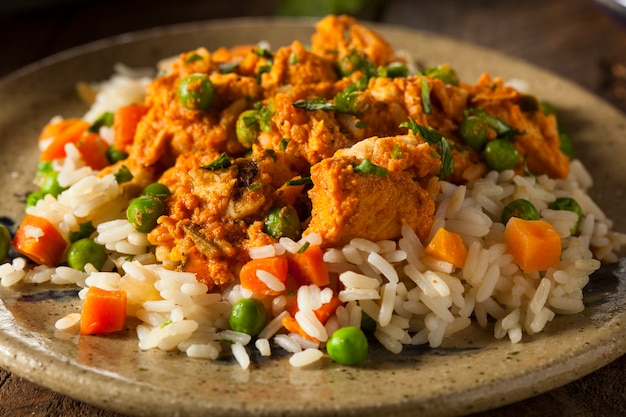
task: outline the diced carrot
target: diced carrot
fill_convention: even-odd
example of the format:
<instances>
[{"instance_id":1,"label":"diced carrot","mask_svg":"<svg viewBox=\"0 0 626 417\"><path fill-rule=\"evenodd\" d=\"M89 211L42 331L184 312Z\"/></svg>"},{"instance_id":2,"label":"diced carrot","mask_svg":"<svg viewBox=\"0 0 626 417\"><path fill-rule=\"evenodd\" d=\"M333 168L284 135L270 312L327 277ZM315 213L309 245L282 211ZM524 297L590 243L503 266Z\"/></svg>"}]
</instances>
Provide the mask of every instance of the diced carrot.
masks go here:
<instances>
[{"instance_id":1,"label":"diced carrot","mask_svg":"<svg viewBox=\"0 0 626 417\"><path fill-rule=\"evenodd\" d=\"M106 334L120 331L124 328L126 317L127 298L125 292L121 290L113 291L109 291L94 287L89 287L82 308L80 326L80 334Z\"/></svg>"},{"instance_id":2,"label":"diced carrot","mask_svg":"<svg viewBox=\"0 0 626 417\"><path fill-rule=\"evenodd\" d=\"M321 287L328 286L330 282L327 266L323 259L323 252L319 245L311 245L304 252L300 253L288 254L289 268L289 274L293 276L298 285L309 285L313 284Z\"/></svg>"},{"instance_id":3,"label":"diced carrot","mask_svg":"<svg viewBox=\"0 0 626 417\"><path fill-rule=\"evenodd\" d=\"M319 342L318 339L307 334L294 317L289 316L282 318L282 324L289 332L299 334L304 338L315 342Z\"/></svg>"},{"instance_id":4,"label":"diced carrot","mask_svg":"<svg viewBox=\"0 0 626 417\"><path fill-rule=\"evenodd\" d=\"M286 301L285 310L285 311L289 312L291 316L295 316L295 314L298 310L297 299L297 295L285 294Z\"/></svg>"},{"instance_id":5,"label":"diced carrot","mask_svg":"<svg viewBox=\"0 0 626 417\"><path fill-rule=\"evenodd\" d=\"M148 106L141 104L130 104L119 108L114 115L113 132L114 130L114 147L119 150L126 150L127 146L132 144L136 132L137 126L142 117L148 112L149 108Z\"/></svg>"},{"instance_id":6,"label":"diced carrot","mask_svg":"<svg viewBox=\"0 0 626 417\"><path fill-rule=\"evenodd\" d=\"M40 135L41 139L52 138L52 142L40 153L40 161L50 161L66 157L65 148L66 143L76 143L82 136L89 126L89 122L79 119L68 119L52 124L45 127Z\"/></svg>"},{"instance_id":7,"label":"diced carrot","mask_svg":"<svg viewBox=\"0 0 626 417\"><path fill-rule=\"evenodd\" d=\"M283 283L287 281L288 262L286 256L275 256L266 258L252 259L242 266L239 276L242 288L249 290L257 294L268 295L279 295L281 291L271 290L257 275L257 271L262 270L270 273Z\"/></svg>"},{"instance_id":8,"label":"diced carrot","mask_svg":"<svg viewBox=\"0 0 626 417\"><path fill-rule=\"evenodd\" d=\"M339 299L338 295L334 294L332 299L328 303L322 304L322 306L314 311L314 313L318 319L322 324L326 324L328 320L336 311L339 306L344 303Z\"/></svg>"},{"instance_id":9,"label":"diced carrot","mask_svg":"<svg viewBox=\"0 0 626 417\"><path fill-rule=\"evenodd\" d=\"M448 262L460 269L465 263L466 257L467 259L468 250L460 235L449 231L444 228L439 228L431 240L424 250L427 255L442 261Z\"/></svg>"},{"instance_id":10,"label":"diced carrot","mask_svg":"<svg viewBox=\"0 0 626 417\"><path fill-rule=\"evenodd\" d=\"M343 304L343 303L336 294L335 294L331 300L328 303L322 304L322 306L317 309L313 311L318 320L325 325L328 320L336 311L339 306ZM295 316L295 314L299 309L297 303L297 296L287 296L287 303L285 307L285 311L289 312L291 316Z\"/></svg>"},{"instance_id":11,"label":"diced carrot","mask_svg":"<svg viewBox=\"0 0 626 417\"><path fill-rule=\"evenodd\" d=\"M526 220L516 217L512 217L507 223L504 234L504 240L507 246L508 250L513 256L515 261L525 273L541 271L556 267L560 264L560 257L562 248L560 236L551 224L543 220Z\"/></svg>"},{"instance_id":12,"label":"diced carrot","mask_svg":"<svg viewBox=\"0 0 626 417\"><path fill-rule=\"evenodd\" d=\"M84 162L94 170L101 170L110 164L106 156L106 151L108 147L107 142L97 134L93 133L82 136L77 142L76 146L79 151Z\"/></svg>"},{"instance_id":13,"label":"diced carrot","mask_svg":"<svg viewBox=\"0 0 626 417\"><path fill-rule=\"evenodd\" d=\"M211 275L211 269L207 265L207 258L194 246L189 251L182 265L181 269L185 272L190 272L195 274L198 282L205 283L211 291L214 285L214 281Z\"/></svg>"},{"instance_id":14,"label":"diced carrot","mask_svg":"<svg viewBox=\"0 0 626 417\"><path fill-rule=\"evenodd\" d=\"M52 267L57 265L61 260L67 245L66 241L58 230L47 219L33 215L27 214L22 221L13 239L12 244L15 250L31 259L39 264L44 264Z\"/></svg>"}]
</instances>

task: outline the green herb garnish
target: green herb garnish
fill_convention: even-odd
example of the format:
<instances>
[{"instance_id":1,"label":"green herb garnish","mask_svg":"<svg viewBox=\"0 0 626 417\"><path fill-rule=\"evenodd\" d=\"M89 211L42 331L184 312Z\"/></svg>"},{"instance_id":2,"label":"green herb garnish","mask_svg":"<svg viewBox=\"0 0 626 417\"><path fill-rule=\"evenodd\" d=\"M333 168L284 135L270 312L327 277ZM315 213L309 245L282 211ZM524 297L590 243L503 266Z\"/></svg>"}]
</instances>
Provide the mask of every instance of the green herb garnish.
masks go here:
<instances>
[{"instance_id":1,"label":"green herb garnish","mask_svg":"<svg viewBox=\"0 0 626 417\"><path fill-rule=\"evenodd\" d=\"M369 159L365 158L357 165L353 165L354 169L354 172L362 174L365 173L369 174L373 174L379 177L384 177L390 174L386 168L373 164Z\"/></svg>"},{"instance_id":2,"label":"green herb garnish","mask_svg":"<svg viewBox=\"0 0 626 417\"><path fill-rule=\"evenodd\" d=\"M133 176L131 172L126 165L122 165L118 171L114 174L114 177L117 183L120 184L131 181L133 178Z\"/></svg>"},{"instance_id":3,"label":"green herb garnish","mask_svg":"<svg viewBox=\"0 0 626 417\"><path fill-rule=\"evenodd\" d=\"M89 133L98 133L101 127L112 127L114 120L114 112L103 112L91 125L88 129L87 129Z\"/></svg>"},{"instance_id":4,"label":"green herb garnish","mask_svg":"<svg viewBox=\"0 0 626 417\"><path fill-rule=\"evenodd\" d=\"M321 110L326 111L335 110L334 104L328 102L323 98L315 98L311 100L299 100L293 103L293 107L300 108L311 111Z\"/></svg>"},{"instance_id":5,"label":"green herb garnish","mask_svg":"<svg viewBox=\"0 0 626 417\"><path fill-rule=\"evenodd\" d=\"M403 154L400 148L400 144L396 143L393 148L390 155L391 155L392 159L399 159L401 158Z\"/></svg>"},{"instance_id":6,"label":"green herb garnish","mask_svg":"<svg viewBox=\"0 0 626 417\"><path fill-rule=\"evenodd\" d=\"M353 84L337 94L334 99L334 106L335 110L341 113L351 114L358 116L359 114L357 107L357 100L360 94L357 90L355 85Z\"/></svg>"},{"instance_id":7,"label":"green herb garnish","mask_svg":"<svg viewBox=\"0 0 626 417\"><path fill-rule=\"evenodd\" d=\"M409 117L407 122L401 123L399 127L405 127L411 130L415 136L419 134L429 145L438 147L441 163L440 174L440 178L443 179L447 178L454 170L454 162L449 141L444 137L433 129L422 125L419 125L413 118Z\"/></svg>"},{"instance_id":8,"label":"green herb garnish","mask_svg":"<svg viewBox=\"0 0 626 417\"><path fill-rule=\"evenodd\" d=\"M310 242L306 241L304 243L297 252L299 254L301 254L305 252L309 247L310 246Z\"/></svg>"},{"instance_id":9,"label":"green herb garnish","mask_svg":"<svg viewBox=\"0 0 626 417\"><path fill-rule=\"evenodd\" d=\"M266 132L266 133L271 131L271 120L275 112L275 108L273 102L269 101L267 105L263 105L261 101L255 104L255 109L259 110L258 119L259 125L262 131Z\"/></svg>"},{"instance_id":10,"label":"green herb garnish","mask_svg":"<svg viewBox=\"0 0 626 417\"><path fill-rule=\"evenodd\" d=\"M224 152L215 160L209 164L204 166L199 167L202 169L209 170L218 170L225 169L231 166L232 164L227 154Z\"/></svg>"},{"instance_id":11,"label":"green herb garnish","mask_svg":"<svg viewBox=\"0 0 626 417\"><path fill-rule=\"evenodd\" d=\"M288 186L298 186L303 185L312 184L312 181L310 177L301 177L303 178L298 178L289 180L284 183Z\"/></svg>"},{"instance_id":12,"label":"green herb garnish","mask_svg":"<svg viewBox=\"0 0 626 417\"><path fill-rule=\"evenodd\" d=\"M285 151L287 148L290 141L290 139L288 138L282 137L279 144L279 150L281 151Z\"/></svg>"},{"instance_id":13,"label":"green herb garnish","mask_svg":"<svg viewBox=\"0 0 626 417\"><path fill-rule=\"evenodd\" d=\"M185 63L192 63L203 59L204 58L200 55L196 53L194 53L185 59Z\"/></svg>"},{"instance_id":14,"label":"green herb garnish","mask_svg":"<svg viewBox=\"0 0 626 417\"><path fill-rule=\"evenodd\" d=\"M274 150L270 149L264 149L264 151L275 163L276 159L276 155Z\"/></svg>"},{"instance_id":15,"label":"green herb garnish","mask_svg":"<svg viewBox=\"0 0 626 417\"><path fill-rule=\"evenodd\" d=\"M432 107L430 99L430 89L427 82L425 77L421 77L421 96L422 106L425 114L432 114Z\"/></svg>"},{"instance_id":16,"label":"green herb garnish","mask_svg":"<svg viewBox=\"0 0 626 417\"><path fill-rule=\"evenodd\" d=\"M255 49L255 54L260 57L270 59L268 60L273 60L273 54L267 49L260 47L259 47Z\"/></svg>"}]
</instances>

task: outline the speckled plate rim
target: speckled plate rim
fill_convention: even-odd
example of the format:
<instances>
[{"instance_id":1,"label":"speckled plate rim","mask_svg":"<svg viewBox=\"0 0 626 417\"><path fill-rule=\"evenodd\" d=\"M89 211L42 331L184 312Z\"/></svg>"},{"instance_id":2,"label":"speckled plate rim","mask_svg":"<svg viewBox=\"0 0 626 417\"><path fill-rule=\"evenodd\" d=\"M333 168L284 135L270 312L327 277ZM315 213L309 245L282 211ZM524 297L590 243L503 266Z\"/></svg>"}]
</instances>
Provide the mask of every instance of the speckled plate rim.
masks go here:
<instances>
[{"instance_id":1,"label":"speckled plate rim","mask_svg":"<svg viewBox=\"0 0 626 417\"><path fill-rule=\"evenodd\" d=\"M410 349L398 358L377 350L362 367L345 369L326 362L311 369L290 369L285 359L271 360L243 375L231 361L212 364L194 362L177 355L138 351L135 341L130 336L83 340L90 360L79 357L81 340L60 336L49 329L55 318L78 306L75 298L67 297L38 304L26 304L19 296L34 289L0 290L0 366L39 384L88 403L136 415L195 415L201 412L234 416L271 415L414 415L457 415L483 410L514 402L565 384L611 362L626 351L626 329L619 325L626 320L626 290L621 279L612 283L583 315L560 317L550 324L545 336L530 337L516 347L505 341L485 341L485 331L468 330L438 350ZM0 161L12 171L0 189L16 201L3 202L1 215L19 218L19 205L34 171L34 154L27 144L53 114L80 115L84 108L74 96L73 81L95 81L107 78L118 60L132 66L151 66L158 60L205 44L210 47L268 40L275 47L287 44L296 37L306 42L312 30L312 20L234 19L171 26L119 36L69 50L28 66L0 80L0 95L3 113L0 117L0 142L4 148ZM459 41L399 27L371 25L397 48L407 50L420 63L434 65L446 62L454 66L465 81L473 82L483 70L507 79L526 79L530 91L555 104L565 125L573 131L576 148L598 183L592 195L616 222L616 229L624 231L624 182L621 176L626 166L617 156L626 154L626 120L620 112L567 80L511 57ZM151 379L125 368L125 364L106 366L97 360L110 359L113 351L125 359L154 365L162 361L168 368ZM196 371L217 375L223 383L210 394L191 389L194 383L207 382L194 376ZM176 371L184 380L158 381ZM27 83L27 92L19 94L18 84ZM18 126L16 121L25 119L31 122ZM325 398L330 386L336 394ZM595 137L605 138L602 144L594 142ZM274 399L280 389L285 398ZM311 393L302 394L302 386ZM34 292L50 291L44 287Z\"/></svg>"}]
</instances>

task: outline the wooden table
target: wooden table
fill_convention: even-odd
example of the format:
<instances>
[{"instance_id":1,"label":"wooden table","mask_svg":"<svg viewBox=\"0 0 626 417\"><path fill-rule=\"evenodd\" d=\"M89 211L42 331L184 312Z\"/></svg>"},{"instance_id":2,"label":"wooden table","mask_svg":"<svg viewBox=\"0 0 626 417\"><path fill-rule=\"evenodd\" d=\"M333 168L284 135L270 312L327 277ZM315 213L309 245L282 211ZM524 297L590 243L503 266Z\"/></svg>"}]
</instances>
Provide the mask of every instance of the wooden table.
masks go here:
<instances>
[{"instance_id":1,"label":"wooden table","mask_svg":"<svg viewBox=\"0 0 626 417\"><path fill-rule=\"evenodd\" d=\"M518 57L570 79L626 112L626 20L620 20L589 0L436 0L398 0L387 2L383 1L360 13L371 20L407 26L473 42ZM230 0L217 2L205 0L179 0L175 2L164 0L111 0L104 2L93 0L49 0L56 3L48 7L0 14L0 57L0 76L46 56L73 46L116 34L167 24L246 15L257 16L274 14L279 0ZM607 366L577 381L530 399L475 416L573 416L580 417L626 415L626 390L623 381L626 364L626 355ZM73 400L31 383L0 368L0 416L95 416L112 417L121 415Z\"/></svg>"}]
</instances>

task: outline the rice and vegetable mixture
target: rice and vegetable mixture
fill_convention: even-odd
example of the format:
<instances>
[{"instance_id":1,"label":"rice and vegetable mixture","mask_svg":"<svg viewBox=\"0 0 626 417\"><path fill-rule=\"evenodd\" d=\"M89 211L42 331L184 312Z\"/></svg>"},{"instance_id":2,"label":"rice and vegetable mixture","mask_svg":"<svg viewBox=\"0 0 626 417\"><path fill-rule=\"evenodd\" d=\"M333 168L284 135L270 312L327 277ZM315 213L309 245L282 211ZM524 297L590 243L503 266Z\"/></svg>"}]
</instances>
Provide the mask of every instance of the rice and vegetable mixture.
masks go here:
<instances>
[{"instance_id":1,"label":"rice and vegetable mixture","mask_svg":"<svg viewBox=\"0 0 626 417\"><path fill-rule=\"evenodd\" d=\"M155 78L120 66L111 80L78 89L92 106L83 118L54 118L43 129L39 142L41 156L36 182L40 189L29 196L25 216L11 243L20 256L0 266L1 285L48 282L81 287L82 312L70 314L56 323L56 328L85 335L117 332L135 323L140 349L180 350L191 357L213 359L231 353L244 369L249 367L251 348L268 357L275 348L291 352L290 364L301 367L326 356L348 366L363 361L373 341L398 354L406 344L440 346L445 338L473 324L517 344L525 335L541 332L557 314L575 314L583 311L582 290L602 262L616 262L626 236L612 230L612 223L586 193L593 181L574 153L568 135L559 127L553 107L485 73L474 85L462 81L448 64L416 71L410 61L374 32L346 15L321 19L307 49L298 41L274 50L263 44L189 51L161 65ZM3 230L6 251L11 237Z\"/></svg>"}]
</instances>

